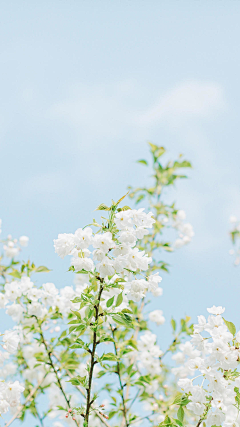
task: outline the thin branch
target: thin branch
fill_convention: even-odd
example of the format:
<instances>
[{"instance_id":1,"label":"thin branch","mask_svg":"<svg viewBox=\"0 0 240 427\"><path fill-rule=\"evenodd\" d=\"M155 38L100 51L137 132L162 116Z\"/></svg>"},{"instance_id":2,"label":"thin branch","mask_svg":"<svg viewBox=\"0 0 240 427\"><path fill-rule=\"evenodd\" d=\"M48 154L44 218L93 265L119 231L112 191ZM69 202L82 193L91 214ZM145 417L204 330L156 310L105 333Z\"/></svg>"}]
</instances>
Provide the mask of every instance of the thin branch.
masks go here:
<instances>
[{"instance_id":1,"label":"thin branch","mask_svg":"<svg viewBox=\"0 0 240 427\"><path fill-rule=\"evenodd\" d=\"M122 401L123 408L124 422L126 426L127 427L129 427L129 424L127 420L127 411L126 404L124 396L124 387L122 383L120 368L120 365L118 361L117 361L116 365L117 369L116 373L117 373L119 381L121 391L120 393ZM116 345L114 333L114 329L110 324L113 338L114 342L113 340L115 355L118 357L117 345Z\"/></svg>"},{"instance_id":2,"label":"thin branch","mask_svg":"<svg viewBox=\"0 0 240 427\"><path fill-rule=\"evenodd\" d=\"M52 353L50 349L49 349L44 337L41 327L41 324L40 326L37 318L36 318L38 323L39 329L39 333L41 337L43 343L47 353L49 361L49 363L53 370L57 380L58 386L61 391L64 398L66 402L68 409L70 409L70 401L67 397L62 385L61 381L52 359ZM77 420L74 420L76 425L79 427L79 424ZM36 317L35 315L34 317Z\"/></svg>"},{"instance_id":3,"label":"thin branch","mask_svg":"<svg viewBox=\"0 0 240 427\"><path fill-rule=\"evenodd\" d=\"M93 404L91 405L96 414L96 415L106 427L111 427L110 425L97 409L95 408ZM82 395L83 396L86 398L84 390L79 386L74 386ZM64 367L65 370L67 374L70 378L74 378L74 376L68 369ZM55 354L54 353L54 357L61 363L57 355Z\"/></svg>"},{"instance_id":4,"label":"thin branch","mask_svg":"<svg viewBox=\"0 0 240 427\"><path fill-rule=\"evenodd\" d=\"M91 390L92 384L93 372L95 361L95 354L97 343L97 330L98 326L99 310L100 302L102 293L104 288L103 287L103 279L100 279L101 284L100 285L97 302L95 306L95 324L96 324L95 328L93 332L93 344L91 354L90 366L88 384L87 395L86 408L86 412L84 417L86 425L86 427L88 427L89 416L90 414L91 406L93 402L91 399Z\"/></svg>"},{"instance_id":5,"label":"thin branch","mask_svg":"<svg viewBox=\"0 0 240 427\"><path fill-rule=\"evenodd\" d=\"M47 372L44 376L32 390L27 397L23 405L21 405L21 406L8 423L5 424L5 427L7 427L11 425L16 418L18 418L21 413L23 409L26 405L31 399L37 391L41 385L48 374Z\"/></svg>"}]
</instances>

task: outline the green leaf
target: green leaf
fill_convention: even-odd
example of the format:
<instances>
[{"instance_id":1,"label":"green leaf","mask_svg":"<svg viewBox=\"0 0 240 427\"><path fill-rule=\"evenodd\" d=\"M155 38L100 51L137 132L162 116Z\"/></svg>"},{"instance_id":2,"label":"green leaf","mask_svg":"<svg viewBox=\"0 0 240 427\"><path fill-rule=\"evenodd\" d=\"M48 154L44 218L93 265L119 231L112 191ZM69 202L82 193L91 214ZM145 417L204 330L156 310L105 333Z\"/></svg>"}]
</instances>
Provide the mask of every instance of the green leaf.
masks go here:
<instances>
[{"instance_id":1,"label":"green leaf","mask_svg":"<svg viewBox=\"0 0 240 427\"><path fill-rule=\"evenodd\" d=\"M106 304L108 308L113 304L114 300L114 296L109 299L108 300Z\"/></svg>"},{"instance_id":2,"label":"green leaf","mask_svg":"<svg viewBox=\"0 0 240 427\"><path fill-rule=\"evenodd\" d=\"M181 403L183 394L184 393L178 392L175 397L174 402L173 400L172 405L177 404L177 405Z\"/></svg>"},{"instance_id":3,"label":"green leaf","mask_svg":"<svg viewBox=\"0 0 240 427\"><path fill-rule=\"evenodd\" d=\"M231 333L232 333L234 337L236 333L236 328L234 324L233 323L228 321L223 318L224 321L230 332Z\"/></svg>"},{"instance_id":4,"label":"green leaf","mask_svg":"<svg viewBox=\"0 0 240 427\"><path fill-rule=\"evenodd\" d=\"M102 361L108 360L111 361L116 361L118 360L117 356L112 353L105 353L107 354L103 354L101 358Z\"/></svg>"},{"instance_id":5,"label":"green leaf","mask_svg":"<svg viewBox=\"0 0 240 427\"><path fill-rule=\"evenodd\" d=\"M117 307L121 305L123 300L123 297L122 292L118 295L117 299L115 307L116 306Z\"/></svg>"},{"instance_id":6,"label":"green leaf","mask_svg":"<svg viewBox=\"0 0 240 427\"><path fill-rule=\"evenodd\" d=\"M137 163L143 164L147 166L148 166L148 162L146 160L142 159L140 160L138 160Z\"/></svg>"},{"instance_id":7,"label":"green leaf","mask_svg":"<svg viewBox=\"0 0 240 427\"><path fill-rule=\"evenodd\" d=\"M183 422L184 416L184 410L182 406L180 406L178 410L177 415L179 421Z\"/></svg>"},{"instance_id":8,"label":"green leaf","mask_svg":"<svg viewBox=\"0 0 240 427\"><path fill-rule=\"evenodd\" d=\"M110 209L110 208L106 206L106 205L102 203L103 204L101 204L94 210L102 210L109 211Z\"/></svg>"},{"instance_id":9,"label":"green leaf","mask_svg":"<svg viewBox=\"0 0 240 427\"><path fill-rule=\"evenodd\" d=\"M15 270L11 273L8 274L16 278L21 279L21 275L19 271L17 270Z\"/></svg>"},{"instance_id":10,"label":"green leaf","mask_svg":"<svg viewBox=\"0 0 240 427\"><path fill-rule=\"evenodd\" d=\"M176 322L172 317L171 321L171 325L173 329L174 333L176 330Z\"/></svg>"},{"instance_id":11,"label":"green leaf","mask_svg":"<svg viewBox=\"0 0 240 427\"><path fill-rule=\"evenodd\" d=\"M36 268L35 271L36 272L50 272L51 270L44 266L40 266Z\"/></svg>"}]
</instances>

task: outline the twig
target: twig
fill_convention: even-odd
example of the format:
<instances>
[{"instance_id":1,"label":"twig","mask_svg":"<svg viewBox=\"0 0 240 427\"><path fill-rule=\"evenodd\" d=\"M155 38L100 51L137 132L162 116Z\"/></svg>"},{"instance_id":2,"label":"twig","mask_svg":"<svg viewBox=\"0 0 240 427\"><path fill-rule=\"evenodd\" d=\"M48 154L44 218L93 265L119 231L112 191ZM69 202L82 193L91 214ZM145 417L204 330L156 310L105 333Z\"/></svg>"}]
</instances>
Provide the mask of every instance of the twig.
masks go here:
<instances>
[{"instance_id":1,"label":"twig","mask_svg":"<svg viewBox=\"0 0 240 427\"><path fill-rule=\"evenodd\" d=\"M122 382L120 369L120 365L118 361L117 361L116 367L117 365L117 375L118 375L121 392L120 394L121 396L123 407L123 413L126 427L129 427L129 424L127 420L127 410L125 401L124 396L124 388ZM111 328L113 339L115 355L118 357L118 353L116 344L114 334L114 330L110 324Z\"/></svg>"},{"instance_id":2,"label":"twig","mask_svg":"<svg viewBox=\"0 0 240 427\"><path fill-rule=\"evenodd\" d=\"M39 333L41 337L48 356L50 366L51 366L53 370L56 377L59 388L60 389L67 404L68 409L70 409L70 401L67 397L64 390L60 379L57 371L53 362L50 349L48 347L46 342L40 325L39 324L38 319L36 318L37 320L40 332ZM75 418L75 424L79 427L79 424L77 420Z\"/></svg>"},{"instance_id":3,"label":"twig","mask_svg":"<svg viewBox=\"0 0 240 427\"><path fill-rule=\"evenodd\" d=\"M106 420L99 412L94 406L92 403L92 407L96 414L96 415L102 422L106 427L111 427L109 423ZM86 398L84 390L79 386L75 386L81 394ZM68 369L64 368L67 374L70 378L74 378L74 376ZM60 363L60 361L57 355L54 354L54 355L57 359Z\"/></svg>"},{"instance_id":4,"label":"twig","mask_svg":"<svg viewBox=\"0 0 240 427\"><path fill-rule=\"evenodd\" d=\"M15 419L19 416L22 411L22 410L30 400L35 393L43 382L46 377L48 374L47 372L45 375L32 390L27 397L23 405L21 405L21 406L8 423L5 424L5 427L6 427L10 426Z\"/></svg>"},{"instance_id":5,"label":"twig","mask_svg":"<svg viewBox=\"0 0 240 427\"><path fill-rule=\"evenodd\" d=\"M129 396L130 386L130 384L128 384L126 388L125 400L127 401ZM137 340L140 329L140 328L138 325L135 331L134 338L135 342ZM142 302L140 307L140 311L142 311L145 304L144 299L142 299ZM135 360L135 356L133 355L131 359L130 364L131 365L133 364ZM124 427L124 420L123 418L121 425L121 427ZM127 410L128 411L129 407Z\"/></svg>"},{"instance_id":6,"label":"twig","mask_svg":"<svg viewBox=\"0 0 240 427\"><path fill-rule=\"evenodd\" d=\"M90 412L91 406L93 402L91 399L91 391L92 383L93 371L95 363L95 354L97 343L97 331L98 325L99 309L101 297L104 288L102 283L103 281L101 278L100 281L101 282L99 291L98 296L97 303L95 306L95 322L96 324L95 329L93 332L93 344L91 352L91 357L89 375L87 393L86 406L86 410L84 418L86 426L87 427L88 427L88 423Z\"/></svg>"}]
</instances>

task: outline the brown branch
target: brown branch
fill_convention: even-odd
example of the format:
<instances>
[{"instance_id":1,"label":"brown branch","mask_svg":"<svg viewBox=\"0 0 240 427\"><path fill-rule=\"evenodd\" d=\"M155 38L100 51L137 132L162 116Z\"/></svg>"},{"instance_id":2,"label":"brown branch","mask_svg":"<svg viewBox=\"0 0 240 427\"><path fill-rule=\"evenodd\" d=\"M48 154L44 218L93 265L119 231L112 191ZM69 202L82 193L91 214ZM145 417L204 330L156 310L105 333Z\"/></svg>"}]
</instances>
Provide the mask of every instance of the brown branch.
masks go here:
<instances>
[{"instance_id":1,"label":"brown branch","mask_svg":"<svg viewBox=\"0 0 240 427\"><path fill-rule=\"evenodd\" d=\"M98 278L101 282L99 291L98 296L97 303L95 306L95 325L96 323L95 329L93 332L93 344L91 354L90 368L89 373L88 386L87 393L86 410L84 418L86 425L86 427L88 427L89 424L88 424L91 407L93 402L91 399L91 389L92 385L93 371L95 363L95 354L97 343L97 332L99 313L99 309L101 297L103 290L103 283L102 285L103 279Z\"/></svg>"},{"instance_id":2,"label":"brown branch","mask_svg":"<svg viewBox=\"0 0 240 427\"><path fill-rule=\"evenodd\" d=\"M97 409L95 408L93 404L91 405L96 414L96 415L106 427L111 427L110 425ZM81 394L86 398L84 390L79 386L75 386ZM74 375L66 368L64 368L67 374L70 378L74 378ZM57 355L54 354L54 355L57 359L60 363L60 361Z\"/></svg>"}]
</instances>

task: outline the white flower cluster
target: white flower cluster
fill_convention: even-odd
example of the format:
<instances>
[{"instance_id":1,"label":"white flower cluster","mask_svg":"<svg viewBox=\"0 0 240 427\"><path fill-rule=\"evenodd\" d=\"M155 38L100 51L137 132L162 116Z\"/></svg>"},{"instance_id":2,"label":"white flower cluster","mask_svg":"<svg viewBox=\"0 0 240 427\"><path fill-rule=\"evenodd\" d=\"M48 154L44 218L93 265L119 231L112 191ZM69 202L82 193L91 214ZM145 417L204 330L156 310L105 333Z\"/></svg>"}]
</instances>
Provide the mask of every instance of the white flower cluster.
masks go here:
<instances>
[{"instance_id":1,"label":"white flower cluster","mask_svg":"<svg viewBox=\"0 0 240 427\"><path fill-rule=\"evenodd\" d=\"M155 323L159 326L159 325L163 325L165 322L165 318L164 318L162 310L155 310L151 312L150 312L149 316L149 320Z\"/></svg>"},{"instance_id":2,"label":"white flower cluster","mask_svg":"<svg viewBox=\"0 0 240 427\"><path fill-rule=\"evenodd\" d=\"M144 370L147 374L155 375L160 374L162 370L160 366L159 359L163 353L160 349L156 342L157 336L148 330L141 336L137 343L138 348L137 357L138 364L139 368Z\"/></svg>"},{"instance_id":3,"label":"white flower cluster","mask_svg":"<svg viewBox=\"0 0 240 427\"><path fill-rule=\"evenodd\" d=\"M8 235L7 240L3 243L5 243L3 247L5 256L9 258L13 258L18 255L21 250L21 247L24 247L28 246L29 240L30 239L26 236L21 236L18 241L18 239L14 239L11 235ZM0 228L1 226L2 221L0 219ZM1 229L0 231L1 233Z\"/></svg>"},{"instance_id":4,"label":"white flower cluster","mask_svg":"<svg viewBox=\"0 0 240 427\"><path fill-rule=\"evenodd\" d=\"M178 382L179 387L187 394L190 401L187 405L188 409L198 416L201 416L207 413L206 420L207 426L239 427L240 421L240 414L236 404L236 399L240 386L240 372L236 371L239 364L240 354L240 331L234 337L227 327L223 318L221 315L225 309L221 307L214 307L208 309L209 315L207 320L204 316L198 316L198 324L194 325L194 332L191 341L180 345L180 352L176 353L173 358L176 362L182 365L178 368L173 368L173 372L180 378ZM232 324L227 323L230 329ZM197 380L196 384L192 383Z\"/></svg>"},{"instance_id":5,"label":"white flower cluster","mask_svg":"<svg viewBox=\"0 0 240 427\"><path fill-rule=\"evenodd\" d=\"M35 316L41 319L47 315L50 306L54 310L58 309L63 315L67 316L71 310L75 309L77 306L70 301L79 295L82 290L82 286L77 285L75 290L70 286L66 286L59 291L52 282L43 284L41 289L36 287L29 277L24 276L19 280L15 280L5 285L5 293L0 293L0 308L5 308L8 315L10 315L15 322L25 322L29 320L24 319L24 314L31 316ZM21 298L25 298L26 305L22 304ZM35 322L33 318L32 323Z\"/></svg>"},{"instance_id":6,"label":"white flower cluster","mask_svg":"<svg viewBox=\"0 0 240 427\"><path fill-rule=\"evenodd\" d=\"M79 228L74 234L59 234L58 239L54 240L54 245L56 253L62 258L68 255L73 255L71 263L76 271L99 272L100 277L108 279L109 276L117 275L125 280L125 290L129 299L137 302L144 297L147 291L151 291L155 297L162 294L162 289L158 287L158 283L163 279L157 274L149 276L148 280L142 279L133 280L133 273L141 271L146 271L152 260L144 251L140 251L136 246L137 240L148 234L148 228L152 228L152 226L155 221L152 217L152 213L145 214L144 209L134 210L130 209L116 213L114 220L119 232L117 238L113 239L112 233L108 231L100 234L93 235L92 230L89 226L84 229ZM88 247L94 247L92 253Z\"/></svg>"},{"instance_id":7,"label":"white flower cluster","mask_svg":"<svg viewBox=\"0 0 240 427\"><path fill-rule=\"evenodd\" d=\"M0 383L0 414L6 413L10 407L14 408L18 406L20 402L21 393L24 391L24 387L17 381L13 382L5 382L1 380ZM3 366L5 361L9 359L10 355L16 352L18 345L20 341L20 337L19 333L15 330L8 330L10 331L5 331L5 333L1 335L2 339L1 345L5 352L0 351L0 365ZM7 376L16 372L16 366L12 363L6 364L2 370L1 368L1 373L3 377L7 377Z\"/></svg>"},{"instance_id":8,"label":"white flower cluster","mask_svg":"<svg viewBox=\"0 0 240 427\"><path fill-rule=\"evenodd\" d=\"M174 244L174 248L179 248L191 242L191 240L194 235L193 226L189 223L184 223L185 218L186 220L186 215L185 211L181 210L180 209L177 213L176 218L176 222L172 225L178 230L179 234L179 238L177 238Z\"/></svg>"}]
</instances>

